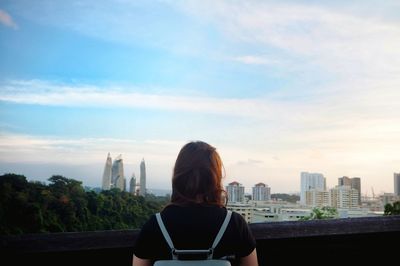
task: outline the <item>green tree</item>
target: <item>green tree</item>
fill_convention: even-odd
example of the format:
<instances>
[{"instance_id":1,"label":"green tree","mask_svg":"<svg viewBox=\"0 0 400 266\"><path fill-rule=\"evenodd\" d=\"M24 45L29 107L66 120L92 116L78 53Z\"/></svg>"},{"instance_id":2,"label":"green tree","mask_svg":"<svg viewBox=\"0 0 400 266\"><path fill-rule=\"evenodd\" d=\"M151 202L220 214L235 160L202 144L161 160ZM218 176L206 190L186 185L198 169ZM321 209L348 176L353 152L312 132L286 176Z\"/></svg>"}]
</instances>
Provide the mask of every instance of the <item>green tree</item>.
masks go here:
<instances>
[{"instance_id":1,"label":"green tree","mask_svg":"<svg viewBox=\"0 0 400 266\"><path fill-rule=\"evenodd\" d=\"M271 198L276 200L280 200L288 202L295 203L300 200L300 196L291 194L279 193L274 193L276 194L271 194Z\"/></svg>"},{"instance_id":2,"label":"green tree","mask_svg":"<svg viewBox=\"0 0 400 266\"><path fill-rule=\"evenodd\" d=\"M38 182L28 182L25 176L12 174L0 175L0 235L29 233L100 230L128 229L140 228L151 215L161 210L167 203L169 199L165 197L157 197L151 194L145 197L135 196L129 193L114 189L97 193L93 191L85 192L81 182L58 175L53 176L49 178L49 185Z\"/></svg>"},{"instance_id":3,"label":"green tree","mask_svg":"<svg viewBox=\"0 0 400 266\"><path fill-rule=\"evenodd\" d=\"M337 208L325 206L321 208L316 207L312 209L312 213L308 216L305 217L299 220L310 220L329 219L338 218L338 213L336 209Z\"/></svg>"},{"instance_id":4,"label":"green tree","mask_svg":"<svg viewBox=\"0 0 400 266\"><path fill-rule=\"evenodd\" d=\"M400 201L396 201L392 203L394 204L387 203L384 207L384 215L400 215Z\"/></svg>"}]
</instances>

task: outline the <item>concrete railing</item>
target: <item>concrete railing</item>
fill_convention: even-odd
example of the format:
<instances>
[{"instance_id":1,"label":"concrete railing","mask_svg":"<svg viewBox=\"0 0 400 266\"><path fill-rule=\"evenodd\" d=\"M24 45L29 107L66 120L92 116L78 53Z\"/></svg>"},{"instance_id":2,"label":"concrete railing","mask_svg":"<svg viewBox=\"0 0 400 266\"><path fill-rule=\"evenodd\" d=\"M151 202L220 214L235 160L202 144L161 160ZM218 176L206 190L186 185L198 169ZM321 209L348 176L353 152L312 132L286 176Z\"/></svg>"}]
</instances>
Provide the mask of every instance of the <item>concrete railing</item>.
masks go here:
<instances>
[{"instance_id":1,"label":"concrete railing","mask_svg":"<svg viewBox=\"0 0 400 266\"><path fill-rule=\"evenodd\" d=\"M400 230L400 216L386 216L382 217L354 218L341 219L250 224L251 229L257 241L257 253L260 265L288 265L292 264L311 265L383 265L397 260L399 250ZM131 265L134 242L139 232L138 230L117 230L113 231L79 232L43 234L35 234L15 236L1 236L1 265L18 265L22 264L39 265L58 265L62 264L75 265L87 264L94 265Z\"/></svg>"}]
</instances>

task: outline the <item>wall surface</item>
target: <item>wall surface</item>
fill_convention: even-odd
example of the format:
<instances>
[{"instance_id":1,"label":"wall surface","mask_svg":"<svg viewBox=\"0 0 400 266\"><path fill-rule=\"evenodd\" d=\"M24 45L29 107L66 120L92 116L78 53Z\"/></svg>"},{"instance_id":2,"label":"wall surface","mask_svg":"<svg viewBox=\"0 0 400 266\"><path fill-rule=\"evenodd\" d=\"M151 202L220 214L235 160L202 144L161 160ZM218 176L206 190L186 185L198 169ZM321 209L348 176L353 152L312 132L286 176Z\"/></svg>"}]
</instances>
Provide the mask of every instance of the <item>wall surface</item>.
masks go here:
<instances>
[{"instance_id":1,"label":"wall surface","mask_svg":"<svg viewBox=\"0 0 400 266\"><path fill-rule=\"evenodd\" d=\"M257 252L260 265L390 265L397 258L400 235L400 216L384 216L386 217L358 218L307 221L266 223L252 224L250 226L257 241ZM131 265L133 245L139 230L125 230L123 231L111 231L71 233L38 234L15 236L0 236L1 265L103 265Z\"/></svg>"}]
</instances>

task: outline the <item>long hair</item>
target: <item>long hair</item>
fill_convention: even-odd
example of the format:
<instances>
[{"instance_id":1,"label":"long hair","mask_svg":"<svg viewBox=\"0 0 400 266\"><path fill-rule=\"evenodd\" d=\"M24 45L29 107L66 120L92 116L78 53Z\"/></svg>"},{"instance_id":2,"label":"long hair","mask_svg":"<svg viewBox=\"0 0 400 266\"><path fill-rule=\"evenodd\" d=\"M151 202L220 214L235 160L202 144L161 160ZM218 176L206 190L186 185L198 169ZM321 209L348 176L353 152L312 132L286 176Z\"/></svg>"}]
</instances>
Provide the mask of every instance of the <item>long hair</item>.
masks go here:
<instances>
[{"instance_id":1,"label":"long hair","mask_svg":"<svg viewBox=\"0 0 400 266\"><path fill-rule=\"evenodd\" d=\"M190 203L202 203L220 206L223 207L226 201L226 193L222 187L222 171L223 165L219 155L214 147L202 141L196 141L194 142L190 142L183 146L178 155L176 161L173 171L172 184L172 190L171 203L173 204L184 205Z\"/></svg>"}]
</instances>

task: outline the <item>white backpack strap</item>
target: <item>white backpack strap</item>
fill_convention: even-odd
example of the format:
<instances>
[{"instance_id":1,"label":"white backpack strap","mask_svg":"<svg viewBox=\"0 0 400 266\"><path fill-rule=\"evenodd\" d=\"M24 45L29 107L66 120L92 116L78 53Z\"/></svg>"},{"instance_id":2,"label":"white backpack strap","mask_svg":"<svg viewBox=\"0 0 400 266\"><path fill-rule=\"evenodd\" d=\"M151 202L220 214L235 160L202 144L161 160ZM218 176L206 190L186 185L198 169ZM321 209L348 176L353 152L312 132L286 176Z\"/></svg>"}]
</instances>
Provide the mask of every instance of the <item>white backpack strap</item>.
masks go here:
<instances>
[{"instance_id":1,"label":"white backpack strap","mask_svg":"<svg viewBox=\"0 0 400 266\"><path fill-rule=\"evenodd\" d=\"M171 250L172 258L175 259L173 260L178 259L174 251L175 251L175 249L173 243L169 234L162 220L160 213L156 213L156 218L159 226L163 235Z\"/></svg>"},{"instance_id":2,"label":"white backpack strap","mask_svg":"<svg viewBox=\"0 0 400 266\"><path fill-rule=\"evenodd\" d=\"M211 253L208 257L208 259L212 259L213 253L214 250L216 246L217 246L226 230L227 227L229 223L231 218L232 212L228 210L225 218L223 223L220 228L220 229L213 243L211 248L212 252Z\"/></svg>"}]
</instances>

